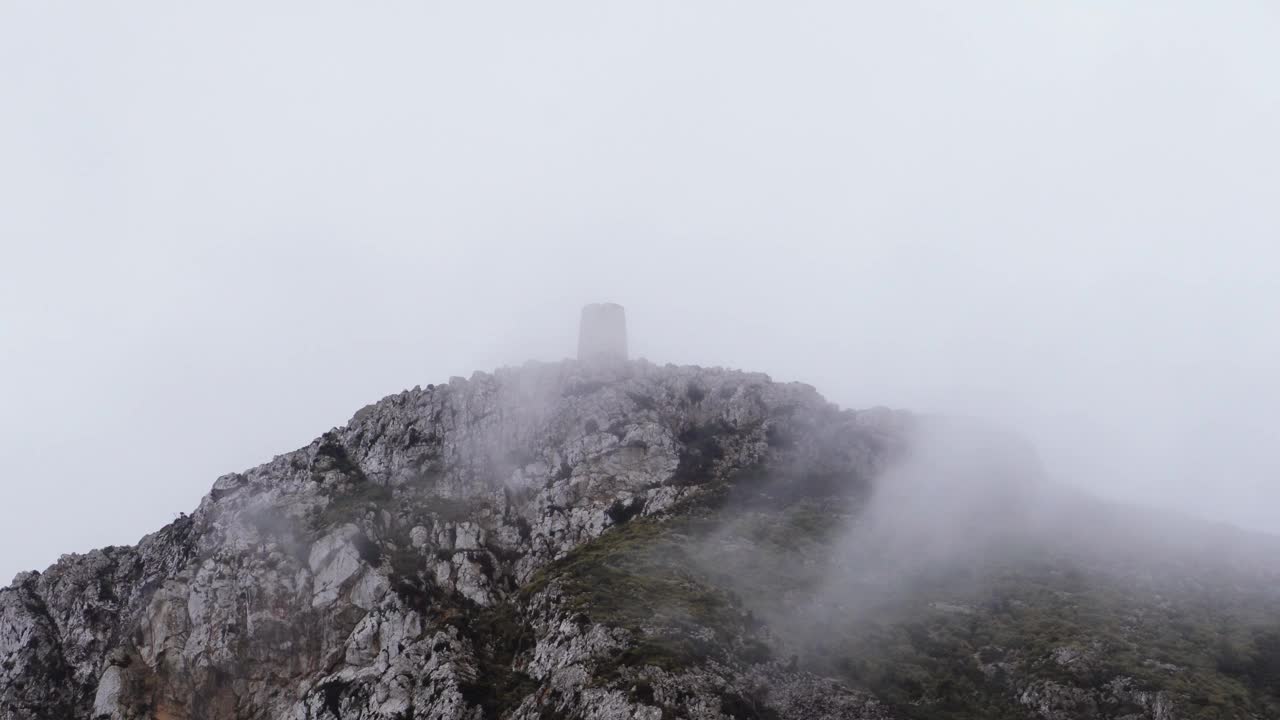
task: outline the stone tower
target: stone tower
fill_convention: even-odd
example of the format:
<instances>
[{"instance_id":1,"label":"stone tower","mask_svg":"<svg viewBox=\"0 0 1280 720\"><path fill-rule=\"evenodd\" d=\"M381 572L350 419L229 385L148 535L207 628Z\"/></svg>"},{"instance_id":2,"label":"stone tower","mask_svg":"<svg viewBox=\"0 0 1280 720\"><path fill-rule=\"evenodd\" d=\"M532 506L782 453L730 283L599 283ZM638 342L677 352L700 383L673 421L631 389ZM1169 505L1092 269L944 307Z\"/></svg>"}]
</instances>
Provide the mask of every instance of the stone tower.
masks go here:
<instances>
[{"instance_id":1,"label":"stone tower","mask_svg":"<svg viewBox=\"0 0 1280 720\"><path fill-rule=\"evenodd\" d=\"M578 358L580 362L602 363L623 362L628 358L625 313L624 307L613 303L588 304L582 309L578 349Z\"/></svg>"}]
</instances>

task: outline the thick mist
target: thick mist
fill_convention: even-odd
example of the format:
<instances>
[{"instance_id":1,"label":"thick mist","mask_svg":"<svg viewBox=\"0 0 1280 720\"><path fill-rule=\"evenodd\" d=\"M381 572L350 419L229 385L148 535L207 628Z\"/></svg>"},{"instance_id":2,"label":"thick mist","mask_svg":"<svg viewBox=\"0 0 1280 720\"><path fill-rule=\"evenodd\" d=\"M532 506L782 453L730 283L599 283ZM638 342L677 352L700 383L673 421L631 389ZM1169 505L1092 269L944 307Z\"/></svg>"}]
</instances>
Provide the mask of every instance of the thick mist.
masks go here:
<instances>
[{"instance_id":1,"label":"thick mist","mask_svg":"<svg viewBox=\"0 0 1280 720\"><path fill-rule=\"evenodd\" d=\"M902 415L883 471L871 476L822 476L778 460L738 481L725 504L708 513L713 530L691 533L685 547L700 580L724 590L746 613L747 626L761 628L774 652L805 669L852 678L855 682L925 693L912 683L913 672L930 676L917 663L957 654L964 658L984 646L997 655L1043 641L1101 652L1120 652L1145 628L1214 628L1225 637L1246 637L1249 624L1272 622L1280 584L1280 537L1206 521L1193 515L1109 501L1048 476L1034 448L1019 436L973 418ZM1130 623L1131 639L1101 630L1111 622ZM884 665L886 657L908 658L900 665ZM942 678L951 671L933 667Z\"/></svg>"},{"instance_id":2,"label":"thick mist","mask_svg":"<svg viewBox=\"0 0 1280 720\"><path fill-rule=\"evenodd\" d=\"M633 354L655 360L741 367L810 383L844 407L884 405L983 418L1029 439L1052 480L1116 499L1277 532L1280 341L1274 328L1280 101L1277 10L1260 3L1017 4L663 3L608 7L585 3L454 5L409 3L186 7L146 2L123 5L4 4L0 19L0 394L6 410L0 429L0 578L98 545L128 543L194 507L216 477L302 445L380 396L479 369L571 355L580 305L608 299L627 306Z\"/></svg>"}]
</instances>

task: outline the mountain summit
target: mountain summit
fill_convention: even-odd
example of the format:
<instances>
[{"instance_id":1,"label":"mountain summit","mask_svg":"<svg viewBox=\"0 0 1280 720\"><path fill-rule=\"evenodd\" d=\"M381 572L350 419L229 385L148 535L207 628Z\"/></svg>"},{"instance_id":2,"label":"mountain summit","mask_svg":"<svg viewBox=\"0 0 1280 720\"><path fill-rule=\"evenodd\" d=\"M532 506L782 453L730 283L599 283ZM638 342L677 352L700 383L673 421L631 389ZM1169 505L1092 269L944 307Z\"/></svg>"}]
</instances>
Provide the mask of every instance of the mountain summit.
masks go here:
<instances>
[{"instance_id":1,"label":"mountain summit","mask_svg":"<svg viewBox=\"0 0 1280 720\"><path fill-rule=\"evenodd\" d=\"M875 717L877 704L868 697L771 661L744 606L673 577L672 608L635 607L624 622L574 592L619 593L641 603L658 600L612 576L583 589L569 576L587 549L619 527L673 516L694 505L719 503L744 473L773 466L854 486L867 484L889 457L907 418L890 412L841 412L806 385L775 383L762 374L628 362L603 365L568 361L502 370L403 392L358 411L347 425L254 469L221 477L194 513L130 546L65 557L46 572L22 574L0 597L0 718L415 718L546 717L549 712L582 717L662 717L666 707L702 714L747 697L762 682L778 686L773 702L789 717ZM646 669L645 650L697 645L724 655L682 670Z\"/></svg>"},{"instance_id":2,"label":"mountain summit","mask_svg":"<svg viewBox=\"0 0 1280 720\"><path fill-rule=\"evenodd\" d=\"M1264 625L1274 608L1274 575L1256 569L1200 570L1196 553L1170 549L1156 566L1102 546L1046 542L1082 530L1094 539L1131 525L1080 499L1094 525L1084 529L1032 512L1042 481L1026 446L996 433L966 430L943 454L918 452L938 423L891 410L842 411L805 384L775 382L763 374L626 360L620 308L584 314L584 328L604 324L603 340L587 339L585 360L529 364L402 392L363 408L345 425L258 467L218 478L198 509L137 543L67 556L43 573L24 573L0 594L0 718L381 720L605 718L622 719L1095 718L1264 717L1274 706ZM940 473L958 478L945 485L919 483Z\"/></svg>"}]
</instances>

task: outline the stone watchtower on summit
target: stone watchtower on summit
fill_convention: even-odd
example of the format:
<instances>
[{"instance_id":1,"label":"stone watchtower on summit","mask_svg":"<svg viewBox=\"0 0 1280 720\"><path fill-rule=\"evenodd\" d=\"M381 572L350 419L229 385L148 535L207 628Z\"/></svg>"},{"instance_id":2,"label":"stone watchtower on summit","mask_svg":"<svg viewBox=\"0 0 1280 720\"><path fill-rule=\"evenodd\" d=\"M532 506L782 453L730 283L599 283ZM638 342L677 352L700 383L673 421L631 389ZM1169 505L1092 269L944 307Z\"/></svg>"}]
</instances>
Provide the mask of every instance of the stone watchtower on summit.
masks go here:
<instances>
[{"instance_id":1,"label":"stone watchtower on summit","mask_svg":"<svg viewBox=\"0 0 1280 720\"><path fill-rule=\"evenodd\" d=\"M622 363L628 359L625 313L623 306L613 303L600 303L585 306L582 311L578 347L578 360L583 363L602 364Z\"/></svg>"}]
</instances>

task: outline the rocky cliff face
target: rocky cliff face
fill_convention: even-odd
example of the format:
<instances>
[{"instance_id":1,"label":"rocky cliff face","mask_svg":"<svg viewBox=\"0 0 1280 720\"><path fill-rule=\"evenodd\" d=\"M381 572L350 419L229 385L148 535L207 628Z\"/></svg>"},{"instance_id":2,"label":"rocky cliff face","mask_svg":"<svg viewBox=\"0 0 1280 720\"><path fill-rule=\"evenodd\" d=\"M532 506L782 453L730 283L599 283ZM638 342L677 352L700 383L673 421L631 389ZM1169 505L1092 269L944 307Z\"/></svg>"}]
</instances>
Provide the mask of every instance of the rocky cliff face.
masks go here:
<instances>
[{"instance_id":1,"label":"rocky cliff face","mask_svg":"<svg viewBox=\"0 0 1280 720\"><path fill-rule=\"evenodd\" d=\"M256 468L219 478L196 511L132 546L67 556L45 572L21 574L0 596L0 718L190 719L207 718L605 718L880 718L887 712L868 695L799 670L767 652L767 632L737 600L708 591L680 606L693 580L672 579L673 605L622 618L582 601L581 550L627 526L643 528L717 502L767 471L798 487L815 481L855 495L892 458L910 418L886 411L839 411L806 385L773 383L765 375L637 362L595 369L569 362L529 365L396 394L361 410L344 426ZM629 588L625 576L601 576L612 591ZM656 598L637 585L638 604ZM661 650L699 648L692 656Z\"/></svg>"},{"instance_id":2,"label":"rocky cliff face","mask_svg":"<svg viewBox=\"0 0 1280 720\"><path fill-rule=\"evenodd\" d=\"M1008 436L885 410L841 411L804 384L776 384L761 374L622 361L531 365L404 392L362 409L346 425L259 467L219 478L196 511L132 546L68 556L43 573L25 573L0 593L0 720L287 719L421 720L687 719L1168 720L1280 717L1280 544L1052 492L1038 476L1033 451Z\"/></svg>"}]
</instances>

